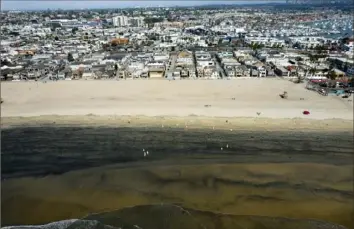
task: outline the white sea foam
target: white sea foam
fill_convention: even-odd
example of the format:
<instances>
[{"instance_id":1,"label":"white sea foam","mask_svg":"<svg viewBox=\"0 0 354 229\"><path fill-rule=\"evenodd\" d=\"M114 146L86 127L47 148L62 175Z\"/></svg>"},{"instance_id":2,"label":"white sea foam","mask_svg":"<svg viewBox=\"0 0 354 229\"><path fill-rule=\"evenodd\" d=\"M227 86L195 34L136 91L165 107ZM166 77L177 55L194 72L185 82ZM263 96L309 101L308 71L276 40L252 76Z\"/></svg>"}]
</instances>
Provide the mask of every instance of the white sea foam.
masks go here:
<instances>
[{"instance_id":1,"label":"white sea foam","mask_svg":"<svg viewBox=\"0 0 354 229\"><path fill-rule=\"evenodd\" d=\"M71 219L67 220L64 220L50 223L43 225L32 225L20 226L22 225L16 226L12 226L2 227L2 229L65 229L78 220L79 219Z\"/></svg>"},{"instance_id":2,"label":"white sea foam","mask_svg":"<svg viewBox=\"0 0 354 229\"><path fill-rule=\"evenodd\" d=\"M75 229L79 228L86 229L94 229L98 228L103 229L120 229L118 228L107 225L104 225L99 222L95 220L85 220L71 219L69 220L64 220L50 223L43 225L30 225L16 226L12 226L2 227L2 229Z\"/></svg>"}]
</instances>

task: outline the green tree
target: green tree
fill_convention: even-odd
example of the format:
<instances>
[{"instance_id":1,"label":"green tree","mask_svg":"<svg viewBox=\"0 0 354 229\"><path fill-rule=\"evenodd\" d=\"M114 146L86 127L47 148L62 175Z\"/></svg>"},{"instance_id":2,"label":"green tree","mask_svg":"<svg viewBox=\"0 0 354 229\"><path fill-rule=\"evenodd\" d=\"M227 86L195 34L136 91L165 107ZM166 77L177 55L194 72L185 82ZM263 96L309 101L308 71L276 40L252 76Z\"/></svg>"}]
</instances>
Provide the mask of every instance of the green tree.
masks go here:
<instances>
[{"instance_id":1,"label":"green tree","mask_svg":"<svg viewBox=\"0 0 354 229\"><path fill-rule=\"evenodd\" d=\"M312 74L314 74L318 71L317 70L316 68L312 68L308 71Z\"/></svg>"},{"instance_id":2,"label":"green tree","mask_svg":"<svg viewBox=\"0 0 354 229\"><path fill-rule=\"evenodd\" d=\"M279 44L277 44L276 47L278 49L282 49L283 47Z\"/></svg>"},{"instance_id":3,"label":"green tree","mask_svg":"<svg viewBox=\"0 0 354 229\"><path fill-rule=\"evenodd\" d=\"M77 34L75 33L79 30L77 29L79 28L76 27L72 28L72 32L71 30L72 34Z\"/></svg>"},{"instance_id":4,"label":"green tree","mask_svg":"<svg viewBox=\"0 0 354 229\"><path fill-rule=\"evenodd\" d=\"M72 53L68 53L68 54L67 58L69 62L75 61L74 60Z\"/></svg>"},{"instance_id":5,"label":"green tree","mask_svg":"<svg viewBox=\"0 0 354 229\"><path fill-rule=\"evenodd\" d=\"M303 61L303 58L301 57L296 57L295 60L298 61Z\"/></svg>"},{"instance_id":6,"label":"green tree","mask_svg":"<svg viewBox=\"0 0 354 229\"><path fill-rule=\"evenodd\" d=\"M330 70L328 73L327 78L332 79L330 80L335 80L336 78L336 74L334 70Z\"/></svg>"},{"instance_id":7,"label":"green tree","mask_svg":"<svg viewBox=\"0 0 354 229\"><path fill-rule=\"evenodd\" d=\"M299 74L298 67L296 67L296 78L297 78L295 82L296 83L302 83L304 80L304 78Z\"/></svg>"},{"instance_id":8,"label":"green tree","mask_svg":"<svg viewBox=\"0 0 354 229\"><path fill-rule=\"evenodd\" d=\"M164 20L164 18L162 17L152 17L148 18L148 17L144 19L145 23L148 24L152 24L160 22L163 22Z\"/></svg>"},{"instance_id":9,"label":"green tree","mask_svg":"<svg viewBox=\"0 0 354 229\"><path fill-rule=\"evenodd\" d=\"M310 60L310 62L314 65L316 66L312 69L315 69L316 72L316 67L317 67L319 63L318 58L319 60L319 56L317 55L310 54L309 56ZM311 73L311 70L310 71Z\"/></svg>"},{"instance_id":10,"label":"green tree","mask_svg":"<svg viewBox=\"0 0 354 229\"><path fill-rule=\"evenodd\" d=\"M251 48L255 51L262 48L263 47L265 47L261 44L253 43L251 44Z\"/></svg>"},{"instance_id":11,"label":"green tree","mask_svg":"<svg viewBox=\"0 0 354 229\"><path fill-rule=\"evenodd\" d=\"M319 45L315 47L315 51L316 50L318 54L322 54L326 52L327 48L323 45Z\"/></svg>"}]
</instances>

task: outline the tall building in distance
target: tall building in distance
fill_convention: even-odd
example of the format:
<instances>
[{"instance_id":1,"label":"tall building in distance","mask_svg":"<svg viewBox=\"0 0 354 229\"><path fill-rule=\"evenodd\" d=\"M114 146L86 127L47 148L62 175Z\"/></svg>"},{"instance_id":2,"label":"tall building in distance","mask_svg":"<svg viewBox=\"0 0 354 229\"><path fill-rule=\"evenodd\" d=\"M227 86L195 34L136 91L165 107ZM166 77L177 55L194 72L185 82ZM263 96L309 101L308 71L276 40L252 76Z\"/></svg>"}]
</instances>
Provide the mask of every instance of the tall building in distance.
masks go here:
<instances>
[{"instance_id":1,"label":"tall building in distance","mask_svg":"<svg viewBox=\"0 0 354 229\"><path fill-rule=\"evenodd\" d=\"M115 16L117 17L113 17L112 20L114 26L117 27L123 27L128 26L128 17L124 16Z\"/></svg>"},{"instance_id":2,"label":"tall building in distance","mask_svg":"<svg viewBox=\"0 0 354 229\"><path fill-rule=\"evenodd\" d=\"M129 19L129 25L133 27L143 27L145 26L144 17L132 17L130 18Z\"/></svg>"}]
</instances>

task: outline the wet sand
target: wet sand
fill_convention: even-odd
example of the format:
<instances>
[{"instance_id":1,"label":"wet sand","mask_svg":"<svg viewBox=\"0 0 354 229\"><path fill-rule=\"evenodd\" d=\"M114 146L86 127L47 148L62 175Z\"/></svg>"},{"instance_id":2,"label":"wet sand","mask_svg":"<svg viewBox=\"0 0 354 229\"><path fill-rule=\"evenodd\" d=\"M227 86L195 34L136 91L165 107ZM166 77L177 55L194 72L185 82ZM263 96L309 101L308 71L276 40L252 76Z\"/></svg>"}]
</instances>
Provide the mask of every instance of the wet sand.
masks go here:
<instances>
[{"instance_id":1,"label":"wet sand","mask_svg":"<svg viewBox=\"0 0 354 229\"><path fill-rule=\"evenodd\" d=\"M2 179L2 225L21 224L37 224L71 218L80 218L90 213L115 210L130 206L161 203L176 203L191 209L239 215L251 215L285 217L323 220L340 224L350 228L354 228L352 220L353 206L352 198L353 192L353 125L352 121L338 120L266 119L256 118L207 118L192 116L182 118L164 117L104 117L103 116L49 116L26 118L13 117L2 118ZM143 156L143 148L150 151L148 157Z\"/></svg>"}]
</instances>

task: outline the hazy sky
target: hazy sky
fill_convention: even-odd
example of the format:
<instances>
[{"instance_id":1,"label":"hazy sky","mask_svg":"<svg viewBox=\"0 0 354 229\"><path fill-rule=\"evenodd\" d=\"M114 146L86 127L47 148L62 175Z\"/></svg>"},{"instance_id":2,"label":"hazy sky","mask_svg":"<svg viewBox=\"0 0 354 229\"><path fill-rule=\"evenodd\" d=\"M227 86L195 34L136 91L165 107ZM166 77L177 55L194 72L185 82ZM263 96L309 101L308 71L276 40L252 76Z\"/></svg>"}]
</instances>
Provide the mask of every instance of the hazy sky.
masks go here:
<instances>
[{"instance_id":1,"label":"hazy sky","mask_svg":"<svg viewBox=\"0 0 354 229\"><path fill-rule=\"evenodd\" d=\"M266 0L232 1L214 1L216 0L194 1L185 0L179 1L147 1L149 0L141 1L117 1L119 0L103 1L86 0L76 1L62 0L52 1L42 0L34 1L24 0L26 1L8 0L1 0L1 10L38 10L49 9L70 9L93 8L114 8L135 7L142 6L140 7L151 6L189 6L211 4L217 3L222 4L233 4L238 3L242 4L249 3L274 2L282 2L285 0L272 0L264 1Z\"/></svg>"}]
</instances>

